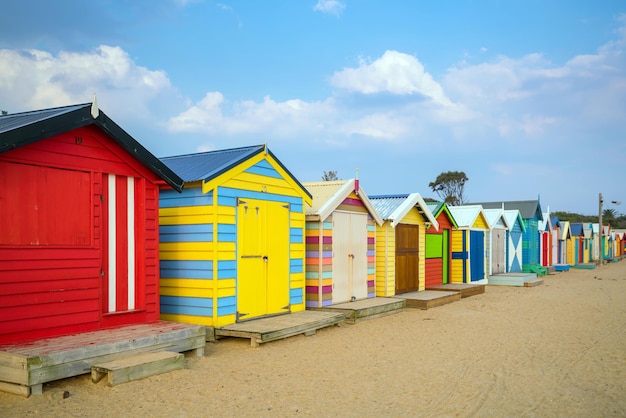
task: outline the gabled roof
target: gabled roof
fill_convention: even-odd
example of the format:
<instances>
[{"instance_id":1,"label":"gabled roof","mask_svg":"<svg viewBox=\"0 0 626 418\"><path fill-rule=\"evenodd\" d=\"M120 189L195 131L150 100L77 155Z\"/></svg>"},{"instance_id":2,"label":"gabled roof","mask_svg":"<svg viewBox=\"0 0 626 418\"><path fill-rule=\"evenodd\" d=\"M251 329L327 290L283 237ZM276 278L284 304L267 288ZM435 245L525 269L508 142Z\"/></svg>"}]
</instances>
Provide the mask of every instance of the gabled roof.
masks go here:
<instances>
[{"instance_id":1,"label":"gabled roof","mask_svg":"<svg viewBox=\"0 0 626 418\"><path fill-rule=\"evenodd\" d=\"M356 179L345 180L312 182L304 182L303 185L311 195L313 200L310 208L307 208L307 215L316 215L323 221L353 192L356 190L358 184ZM382 225L383 221L367 196L364 190L359 187L357 193L367 210L378 225Z\"/></svg>"},{"instance_id":2,"label":"gabled roof","mask_svg":"<svg viewBox=\"0 0 626 418\"><path fill-rule=\"evenodd\" d=\"M454 228L459 228L452 214L449 210L448 205L441 201L436 202L426 202L426 204L429 208L435 219L439 217L442 212L445 212Z\"/></svg>"},{"instance_id":3,"label":"gabled roof","mask_svg":"<svg viewBox=\"0 0 626 418\"><path fill-rule=\"evenodd\" d=\"M24 146L76 129L90 125L96 125L113 140L144 165L176 190L181 191L183 187L183 180L113 121L93 103L85 103L76 105L33 111L0 116L0 153Z\"/></svg>"},{"instance_id":4,"label":"gabled roof","mask_svg":"<svg viewBox=\"0 0 626 418\"><path fill-rule=\"evenodd\" d=\"M439 225L432 213L419 193L410 193L412 194L384 195L371 196L370 199L374 207L383 220L387 220L391 221L391 226L394 227L403 220L412 208L416 208L420 214L424 217L425 221L430 222L438 231Z\"/></svg>"},{"instance_id":5,"label":"gabled roof","mask_svg":"<svg viewBox=\"0 0 626 418\"><path fill-rule=\"evenodd\" d=\"M581 223L570 223L570 228L572 236L583 236L583 224Z\"/></svg>"},{"instance_id":6,"label":"gabled roof","mask_svg":"<svg viewBox=\"0 0 626 418\"><path fill-rule=\"evenodd\" d=\"M571 234L570 222L568 221L560 221L560 234L559 238L560 240L564 240L571 239L572 233Z\"/></svg>"},{"instance_id":7,"label":"gabled roof","mask_svg":"<svg viewBox=\"0 0 626 418\"><path fill-rule=\"evenodd\" d=\"M545 211L543 214L543 219L539 220L538 223L538 231L550 232L553 228L549 214Z\"/></svg>"},{"instance_id":8,"label":"gabled roof","mask_svg":"<svg viewBox=\"0 0 626 418\"><path fill-rule=\"evenodd\" d=\"M550 216L550 221L553 227L561 227L561 223L558 217L554 216Z\"/></svg>"},{"instance_id":9,"label":"gabled roof","mask_svg":"<svg viewBox=\"0 0 626 418\"><path fill-rule=\"evenodd\" d=\"M519 210L523 219L531 219L537 216L537 219L542 220L543 218L542 212L539 200L525 200L523 201L507 201L485 202L475 202L470 205L481 205L484 209L501 208L503 207L506 210L515 209Z\"/></svg>"},{"instance_id":10,"label":"gabled roof","mask_svg":"<svg viewBox=\"0 0 626 418\"><path fill-rule=\"evenodd\" d=\"M504 215L507 220L509 226L512 228L517 219L517 221L520 225L521 231L524 232L526 231L526 227L522 217L518 209L510 209L508 210L504 210Z\"/></svg>"},{"instance_id":11,"label":"gabled roof","mask_svg":"<svg viewBox=\"0 0 626 418\"><path fill-rule=\"evenodd\" d=\"M504 211L501 207L496 209L483 209L483 212L488 223L490 228L494 228L497 224L498 220L502 219L503 224L507 229L511 229L511 224L510 226L507 219L504 215Z\"/></svg>"},{"instance_id":12,"label":"gabled roof","mask_svg":"<svg viewBox=\"0 0 626 418\"><path fill-rule=\"evenodd\" d=\"M479 216L483 216L489 227L488 222L484 214L482 206L478 205L465 205L461 206L450 206L449 209L456 221L459 228L471 228L476 221Z\"/></svg>"},{"instance_id":13,"label":"gabled roof","mask_svg":"<svg viewBox=\"0 0 626 418\"><path fill-rule=\"evenodd\" d=\"M308 191L274 155L264 144L257 145L198 153L189 154L165 157L161 159L164 163L180 176L187 182L202 181L207 183L257 155L264 153L270 156L272 161L276 163L289 179L293 181L310 200L311 195Z\"/></svg>"},{"instance_id":14,"label":"gabled roof","mask_svg":"<svg viewBox=\"0 0 626 418\"><path fill-rule=\"evenodd\" d=\"M590 224L589 225L585 224L583 224L583 232L584 238L591 238L596 234L598 233L600 227L594 228L594 225ZM599 224L595 224L596 226Z\"/></svg>"}]
</instances>

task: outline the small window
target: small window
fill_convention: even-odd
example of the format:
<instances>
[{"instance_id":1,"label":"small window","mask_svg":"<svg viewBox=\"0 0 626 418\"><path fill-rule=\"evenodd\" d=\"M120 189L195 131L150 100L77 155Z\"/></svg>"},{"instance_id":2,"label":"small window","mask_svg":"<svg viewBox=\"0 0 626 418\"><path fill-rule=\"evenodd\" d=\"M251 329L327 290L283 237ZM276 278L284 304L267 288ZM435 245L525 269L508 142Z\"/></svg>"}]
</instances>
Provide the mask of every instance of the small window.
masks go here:
<instances>
[{"instance_id":1,"label":"small window","mask_svg":"<svg viewBox=\"0 0 626 418\"><path fill-rule=\"evenodd\" d=\"M91 242L91 178L89 172L78 171L4 162L0 162L0 245L41 246L89 246Z\"/></svg>"}]
</instances>

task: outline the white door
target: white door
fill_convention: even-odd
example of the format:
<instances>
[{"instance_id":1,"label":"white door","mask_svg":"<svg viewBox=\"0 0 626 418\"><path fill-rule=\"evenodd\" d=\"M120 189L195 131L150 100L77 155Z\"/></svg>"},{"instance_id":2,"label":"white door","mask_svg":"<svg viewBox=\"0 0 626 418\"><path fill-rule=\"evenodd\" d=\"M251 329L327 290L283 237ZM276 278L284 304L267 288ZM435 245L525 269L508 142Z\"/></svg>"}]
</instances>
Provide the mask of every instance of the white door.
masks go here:
<instances>
[{"instance_id":1,"label":"white door","mask_svg":"<svg viewBox=\"0 0 626 418\"><path fill-rule=\"evenodd\" d=\"M367 215L343 212L334 212L333 218L333 303L340 303L349 301L353 299L363 299L367 297Z\"/></svg>"}]
</instances>

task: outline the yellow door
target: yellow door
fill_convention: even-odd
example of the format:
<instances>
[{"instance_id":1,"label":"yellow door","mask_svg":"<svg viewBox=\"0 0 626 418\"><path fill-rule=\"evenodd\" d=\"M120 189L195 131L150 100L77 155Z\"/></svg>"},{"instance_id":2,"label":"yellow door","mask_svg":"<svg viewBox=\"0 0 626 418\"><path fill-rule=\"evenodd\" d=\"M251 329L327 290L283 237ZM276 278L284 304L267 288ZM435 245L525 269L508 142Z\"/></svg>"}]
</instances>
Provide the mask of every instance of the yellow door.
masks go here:
<instances>
[{"instance_id":1,"label":"yellow door","mask_svg":"<svg viewBox=\"0 0 626 418\"><path fill-rule=\"evenodd\" d=\"M289 312L289 205L278 202L272 202L249 199L239 199L237 210L238 238L237 311L237 320L245 320L268 315Z\"/></svg>"}]
</instances>

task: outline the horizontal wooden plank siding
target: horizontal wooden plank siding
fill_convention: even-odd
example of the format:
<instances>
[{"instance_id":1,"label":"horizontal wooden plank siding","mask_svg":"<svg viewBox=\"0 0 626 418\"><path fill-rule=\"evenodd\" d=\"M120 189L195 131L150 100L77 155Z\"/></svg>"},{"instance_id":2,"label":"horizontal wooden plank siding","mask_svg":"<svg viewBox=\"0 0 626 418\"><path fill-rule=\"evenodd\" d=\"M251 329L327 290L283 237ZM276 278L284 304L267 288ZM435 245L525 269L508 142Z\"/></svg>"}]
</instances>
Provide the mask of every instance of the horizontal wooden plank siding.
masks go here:
<instances>
[{"instance_id":1,"label":"horizontal wooden plank siding","mask_svg":"<svg viewBox=\"0 0 626 418\"><path fill-rule=\"evenodd\" d=\"M7 242L0 238L0 342L7 342L58 336L70 333L95 330L105 326L156 320L158 316L158 234L157 209L158 203L157 176L94 125L77 129L0 154L0 165L12 172L10 177L0 175L0 218L5 218L7 207L1 203L7 197L2 195L16 190L5 185L8 178L21 189L21 193L38 189L43 178L33 179L26 174L35 167L49 180L45 185L47 194L38 196L42 205L39 210L49 216L55 213L54 195L72 205L77 205L78 213L63 211L67 221L57 218L38 224L26 213L10 218L12 225L0 224L0 237L8 237L7 230L17 231L19 223L31 222L31 229L23 231L21 238L35 233L44 239L27 243L16 237L13 242ZM134 277L132 299L122 302L129 305L128 311L115 317L107 316L102 299L105 272L109 273L104 260L106 250L103 241L106 236L104 214L107 210L106 187L102 180L108 175L132 186L128 192L132 197L130 213L134 251L117 264L128 263L129 274ZM83 173L74 181L64 181L61 172ZM81 217L79 225L74 222L74 217ZM71 228L75 229L64 229L56 233L54 228Z\"/></svg>"}]
</instances>

